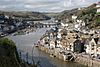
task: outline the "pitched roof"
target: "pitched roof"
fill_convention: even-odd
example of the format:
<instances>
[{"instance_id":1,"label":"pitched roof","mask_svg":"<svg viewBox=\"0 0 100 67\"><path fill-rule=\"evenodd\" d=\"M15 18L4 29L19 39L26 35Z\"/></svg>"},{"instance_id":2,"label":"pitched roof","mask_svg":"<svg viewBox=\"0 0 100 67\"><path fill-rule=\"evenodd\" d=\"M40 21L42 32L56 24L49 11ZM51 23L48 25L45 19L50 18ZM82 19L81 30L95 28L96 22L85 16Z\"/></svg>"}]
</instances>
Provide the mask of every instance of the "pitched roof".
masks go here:
<instances>
[{"instance_id":1,"label":"pitched roof","mask_svg":"<svg viewBox=\"0 0 100 67\"><path fill-rule=\"evenodd\" d=\"M74 43L81 43L81 40L77 39Z\"/></svg>"},{"instance_id":2,"label":"pitched roof","mask_svg":"<svg viewBox=\"0 0 100 67\"><path fill-rule=\"evenodd\" d=\"M54 29L51 29L47 32L49 33L53 33L54 31Z\"/></svg>"},{"instance_id":3,"label":"pitched roof","mask_svg":"<svg viewBox=\"0 0 100 67\"><path fill-rule=\"evenodd\" d=\"M68 38L68 42L71 43L75 42L77 40L73 38Z\"/></svg>"},{"instance_id":4,"label":"pitched roof","mask_svg":"<svg viewBox=\"0 0 100 67\"><path fill-rule=\"evenodd\" d=\"M67 33L67 31L68 30L64 29L59 32L61 33Z\"/></svg>"},{"instance_id":5,"label":"pitched roof","mask_svg":"<svg viewBox=\"0 0 100 67\"><path fill-rule=\"evenodd\" d=\"M69 44L68 40L66 39L61 39L61 43L62 45L67 47ZM66 43L66 44L65 45L65 43Z\"/></svg>"}]
</instances>

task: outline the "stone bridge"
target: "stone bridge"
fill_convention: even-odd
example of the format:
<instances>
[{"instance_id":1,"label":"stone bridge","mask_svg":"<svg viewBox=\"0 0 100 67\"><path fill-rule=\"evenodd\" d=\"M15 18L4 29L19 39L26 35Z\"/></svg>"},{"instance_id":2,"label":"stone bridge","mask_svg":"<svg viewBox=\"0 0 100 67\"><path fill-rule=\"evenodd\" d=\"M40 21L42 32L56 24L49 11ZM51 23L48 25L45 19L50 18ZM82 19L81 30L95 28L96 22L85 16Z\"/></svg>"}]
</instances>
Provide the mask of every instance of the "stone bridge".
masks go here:
<instances>
[{"instance_id":1,"label":"stone bridge","mask_svg":"<svg viewBox=\"0 0 100 67\"><path fill-rule=\"evenodd\" d=\"M52 27L56 27L60 26L60 23L50 22L37 22L39 23L34 23L35 26L39 28L47 28Z\"/></svg>"}]
</instances>

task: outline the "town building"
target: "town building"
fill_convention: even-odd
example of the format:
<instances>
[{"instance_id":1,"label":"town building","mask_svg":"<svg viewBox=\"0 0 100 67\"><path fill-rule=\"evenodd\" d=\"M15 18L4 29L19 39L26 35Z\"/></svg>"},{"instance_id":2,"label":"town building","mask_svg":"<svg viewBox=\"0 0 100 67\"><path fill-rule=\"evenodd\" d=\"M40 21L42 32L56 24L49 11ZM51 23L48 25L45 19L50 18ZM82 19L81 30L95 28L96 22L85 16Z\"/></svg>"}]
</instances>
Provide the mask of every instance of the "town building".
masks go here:
<instances>
[{"instance_id":1,"label":"town building","mask_svg":"<svg viewBox=\"0 0 100 67\"><path fill-rule=\"evenodd\" d=\"M97 9L97 13L99 13L100 11L100 3L99 1L96 5Z\"/></svg>"},{"instance_id":2,"label":"town building","mask_svg":"<svg viewBox=\"0 0 100 67\"><path fill-rule=\"evenodd\" d=\"M87 43L85 44L86 48L86 53L92 55L96 57L97 56L97 48L98 50L99 51L99 47L100 47L98 43L99 39L100 38L89 38L88 40L87 38ZM98 51L98 55L99 53Z\"/></svg>"}]
</instances>

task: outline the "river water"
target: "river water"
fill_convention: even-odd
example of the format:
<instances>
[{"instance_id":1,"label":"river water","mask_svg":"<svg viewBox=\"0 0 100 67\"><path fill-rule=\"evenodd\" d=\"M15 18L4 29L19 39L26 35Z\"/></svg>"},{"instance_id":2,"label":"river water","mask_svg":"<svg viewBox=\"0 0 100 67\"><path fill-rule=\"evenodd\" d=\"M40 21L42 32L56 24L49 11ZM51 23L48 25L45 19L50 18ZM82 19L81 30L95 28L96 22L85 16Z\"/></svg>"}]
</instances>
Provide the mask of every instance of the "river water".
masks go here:
<instances>
[{"instance_id":1,"label":"river water","mask_svg":"<svg viewBox=\"0 0 100 67\"><path fill-rule=\"evenodd\" d=\"M47 29L43 28L40 28L42 29L38 29L36 30L38 31L34 32L24 35L19 35L15 36L9 35L8 38L13 40L16 44L18 51L21 52L21 58L26 61L27 61L26 55L28 52L28 62L31 63L32 61L32 55L35 61L36 62L40 61L40 66L43 67L86 67L77 63L71 62L65 62L56 58L52 58L47 54L44 52L40 51L36 48L33 48L34 42L35 44L46 31L47 30L49 29L45 28ZM33 51L33 56L32 53L32 49Z\"/></svg>"}]
</instances>

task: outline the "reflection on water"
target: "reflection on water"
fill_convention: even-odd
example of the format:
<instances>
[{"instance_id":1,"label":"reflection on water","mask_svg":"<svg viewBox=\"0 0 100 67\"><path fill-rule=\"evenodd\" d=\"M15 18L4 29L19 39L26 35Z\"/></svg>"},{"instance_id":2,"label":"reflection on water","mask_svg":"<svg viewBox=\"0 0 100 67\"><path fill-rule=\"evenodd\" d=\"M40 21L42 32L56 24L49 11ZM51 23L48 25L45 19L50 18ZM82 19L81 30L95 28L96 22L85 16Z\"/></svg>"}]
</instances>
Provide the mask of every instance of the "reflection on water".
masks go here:
<instances>
[{"instance_id":1,"label":"reflection on water","mask_svg":"<svg viewBox=\"0 0 100 67\"><path fill-rule=\"evenodd\" d=\"M20 50L22 54L21 53L22 59L23 59L27 61L26 55L28 52L28 60L31 64L32 60L32 48L33 50L33 54L35 62L41 61L40 62L41 67L86 67L84 66L83 66L77 63L69 62L65 62L56 58L52 58L47 54L41 51L40 51L36 48L33 49L33 44L36 43L45 32L47 29L43 28L41 29L39 29L35 32L30 33L25 35L9 36L7 37L13 40L15 42L19 52Z\"/></svg>"}]
</instances>

